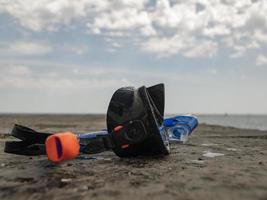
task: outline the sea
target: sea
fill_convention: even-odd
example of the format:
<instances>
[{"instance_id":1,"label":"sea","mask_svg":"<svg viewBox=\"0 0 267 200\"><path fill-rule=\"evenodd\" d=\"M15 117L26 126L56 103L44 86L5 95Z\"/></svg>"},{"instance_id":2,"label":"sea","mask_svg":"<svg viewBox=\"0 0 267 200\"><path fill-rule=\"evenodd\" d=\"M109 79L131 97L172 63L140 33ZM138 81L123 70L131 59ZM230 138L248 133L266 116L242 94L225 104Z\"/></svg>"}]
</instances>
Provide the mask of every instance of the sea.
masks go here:
<instances>
[{"instance_id":1,"label":"sea","mask_svg":"<svg viewBox=\"0 0 267 200\"><path fill-rule=\"evenodd\" d=\"M226 114L224 115L197 115L198 119L199 119L199 123L203 123L213 125L218 125L232 127L248 129L254 129L263 130L267 130L267 115L230 115Z\"/></svg>"}]
</instances>

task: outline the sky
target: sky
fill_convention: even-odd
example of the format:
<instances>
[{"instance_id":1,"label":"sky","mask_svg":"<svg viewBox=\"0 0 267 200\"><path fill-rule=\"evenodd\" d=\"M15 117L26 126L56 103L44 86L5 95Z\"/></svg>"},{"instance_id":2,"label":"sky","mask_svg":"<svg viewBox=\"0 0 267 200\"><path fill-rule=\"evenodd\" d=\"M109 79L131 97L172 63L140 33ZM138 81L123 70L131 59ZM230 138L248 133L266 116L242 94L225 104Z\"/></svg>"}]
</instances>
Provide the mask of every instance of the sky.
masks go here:
<instances>
[{"instance_id":1,"label":"sky","mask_svg":"<svg viewBox=\"0 0 267 200\"><path fill-rule=\"evenodd\" d=\"M143 85L149 86L159 83L165 83L166 100L165 112L185 114L189 113L218 114L222 113L243 114L267 114L267 0L261 0L139 0L40 0L36 1L28 0L0 0L0 113L105 113L112 95L116 89L126 86L139 87Z\"/></svg>"}]
</instances>

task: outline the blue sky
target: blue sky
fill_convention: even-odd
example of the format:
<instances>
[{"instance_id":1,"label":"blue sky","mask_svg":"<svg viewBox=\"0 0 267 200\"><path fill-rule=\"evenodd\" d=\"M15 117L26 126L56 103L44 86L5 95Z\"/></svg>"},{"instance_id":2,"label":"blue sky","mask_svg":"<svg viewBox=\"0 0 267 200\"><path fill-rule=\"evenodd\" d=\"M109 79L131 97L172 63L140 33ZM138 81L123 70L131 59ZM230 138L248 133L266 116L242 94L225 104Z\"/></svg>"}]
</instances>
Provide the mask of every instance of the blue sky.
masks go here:
<instances>
[{"instance_id":1,"label":"blue sky","mask_svg":"<svg viewBox=\"0 0 267 200\"><path fill-rule=\"evenodd\" d=\"M75 113L105 113L110 99L114 91L120 87L129 85L137 87L144 85L150 86L161 82L165 83L166 95L166 113L214 113L267 114L267 14L267 3L263 0L190 0L186 1L174 0L160 0L156 1L140 0L95 1L91 0L40 0L36 1L26 0L0 0L0 112Z\"/></svg>"}]
</instances>

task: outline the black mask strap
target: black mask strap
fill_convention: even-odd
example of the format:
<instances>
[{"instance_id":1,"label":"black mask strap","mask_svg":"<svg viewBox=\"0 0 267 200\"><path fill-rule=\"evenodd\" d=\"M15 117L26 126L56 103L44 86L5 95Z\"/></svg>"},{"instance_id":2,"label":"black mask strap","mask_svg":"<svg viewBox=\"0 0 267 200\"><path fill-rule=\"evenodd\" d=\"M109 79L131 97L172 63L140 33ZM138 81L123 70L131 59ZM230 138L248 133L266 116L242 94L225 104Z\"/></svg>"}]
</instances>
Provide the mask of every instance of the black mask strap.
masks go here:
<instances>
[{"instance_id":1,"label":"black mask strap","mask_svg":"<svg viewBox=\"0 0 267 200\"><path fill-rule=\"evenodd\" d=\"M116 126L113 132L105 134L97 134L93 137L82 137L81 133L79 138L80 148L80 152L90 154L98 153L116 148L127 148L131 145L142 141L145 137L147 133L144 125L142 121L138 120L134 120L121 125ZM5 146L4 152L9 153L20 155L46 155L45 146L45 142L48 137L54 133L38 132L34 130L27 127L15 124L11 133L13 137L20 139L20 141L6 141Z\"/></svg>"},{"instance_id":2,"label":"black mask strap","mask_svg":"<svg viewBox=\"0 0 267 200\"><path fill-rule=\"evenodd\" d=\"M16 138L20 139L20 141L9 141L5 142L4 152L9 153L20 155L27 155L31 156L38 155L46 155L45 146L46 138L54 134L52 133L38 132L34 130L24 126L15 124L12 130L10 135ZM90 154L99 153L113 148L114 145L109 134L103 135L96 135L96 137L84 138L80 138L80 144L81 152Z\"/></svg>"},{"instance_id":3,"label":"black mask strap","mask_svg":"<svg viewBox=\"0 0 267 200\"><path fill-rule=\"evenodd\" d=\"M20 139L22 141L7 141L5 144L4 152L9 153L11 153L21 155L44 155L45 153L45 147L44 145L46 138L53 134L49 133L39 132L37 132L27 127L16 124L15 124L11 132L11 135L16 138Z\"/></svg>"}]
</instances>

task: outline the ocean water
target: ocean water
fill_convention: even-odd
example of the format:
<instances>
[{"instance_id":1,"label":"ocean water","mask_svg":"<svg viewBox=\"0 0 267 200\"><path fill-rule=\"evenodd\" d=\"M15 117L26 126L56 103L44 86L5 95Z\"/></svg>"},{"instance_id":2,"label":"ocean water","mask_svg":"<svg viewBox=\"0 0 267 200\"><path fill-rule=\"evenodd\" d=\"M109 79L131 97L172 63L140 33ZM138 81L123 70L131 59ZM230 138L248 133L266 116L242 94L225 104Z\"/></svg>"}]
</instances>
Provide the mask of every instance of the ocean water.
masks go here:
<instances>
[{"instance_id":1,"label":"ocean water","mask_svg":"<svg viewBox=\"0 0 267 200\"><path fill-rule=\"evenodd\" d=\"M197 115L200 123L204 123L213 125L217 125L234 127L239 128L250 129L267 130L267 115Z\"/></svg>"}]
</instances>

